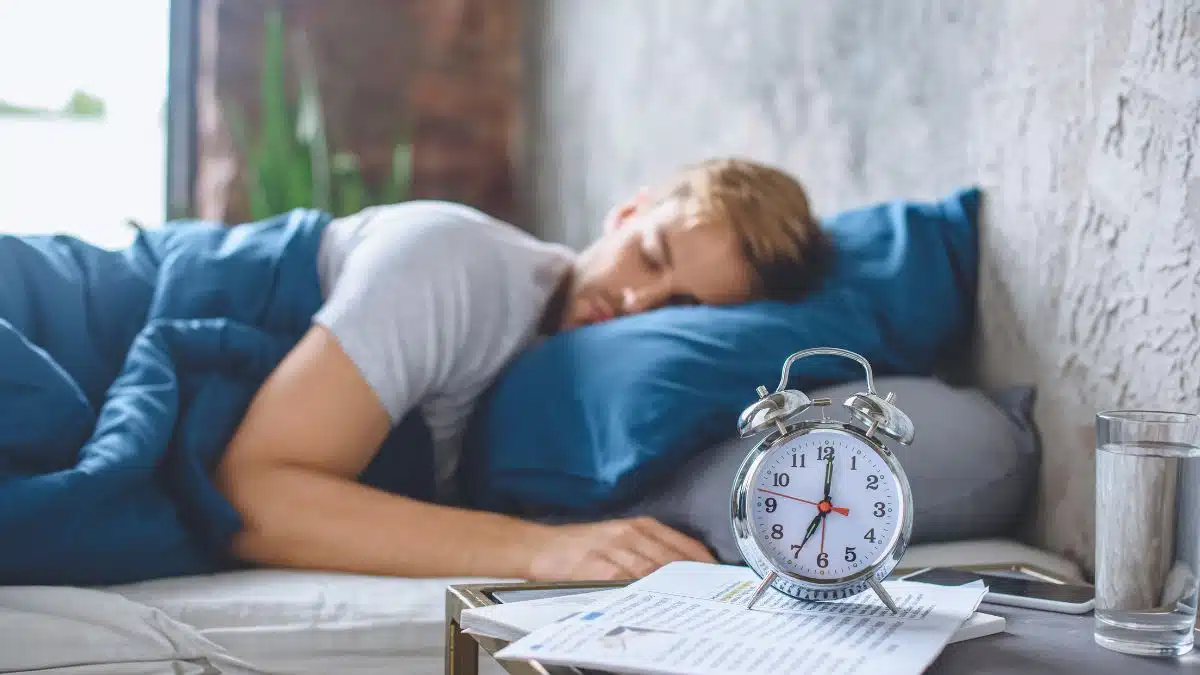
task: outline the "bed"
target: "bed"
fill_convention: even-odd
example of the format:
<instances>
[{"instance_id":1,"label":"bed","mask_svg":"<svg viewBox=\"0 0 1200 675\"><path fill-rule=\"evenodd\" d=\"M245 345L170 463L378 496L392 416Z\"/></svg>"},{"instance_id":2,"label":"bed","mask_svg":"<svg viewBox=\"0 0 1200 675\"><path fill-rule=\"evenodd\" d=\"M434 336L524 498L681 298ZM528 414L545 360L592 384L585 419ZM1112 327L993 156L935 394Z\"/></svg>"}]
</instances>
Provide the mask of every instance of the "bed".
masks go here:
<instances>
[{"instance_id":1,"label":"bed","mask_svg":"<svg viewBox=\"0 0 1200 675\"><path fill-rule=\"evenodd\" d=\"M0 240L0 361L11 366L0 371L0 469L0 540L10 544L0 559L0 598L0 672L87 673L430 673L442 670L444 587L464 579L411 579L280 571L221 571L239 518L207 478L257 386L307 326L321 299L312 262L326 214L298 211L235 229L200 222L142 234L130 250L110 253L61 239ZM736 555L728 540L727 499L730 476L747 449L721 442L757 384L775 381L782 358L799 344L837 344L854 349L896 376L929 373L951 345L962 344L972 324L977 190L963 190L935 203L886 202L829 219L843 262L822 293L796 306L675 307L560 335L523 355L503 377L481 416L466 491L480 508L597 517L596 509L647 495L640 512L703 536L727 562ZM914 541L959 541L913 547L904 564L1024 563L1078 578L1068 561L1003 539L1014 530L1039 464L1027 395L1015 407L973 392L882 376L878 382L897 394L925 440L902 459L916 495ZM858 386L859 375L824 363L793 375L795 386ZM403 424L383 447L411 447ZM402 485L377 485L420 498Z\"/></svg>"},{"instance_id":2,"label":"bed","mask_svg":"<svg viewBox=\"0 0 1200 675\"><path fill-rule=\"evenodd\" d=\"M410 579L281 570L251 570L174 578L100 588L66 587L0 587L0 673L36 670L47 675L268 673L272 675L340 674L345 675L400 675L437 673L443 670L445 587L482 580L446 578ZM935 564L1020 564L1038 567L1066 578L1080 579L1079 568L1065 559L1009 540L998 539L914 546L905 558L904 567L920 567ZM483 673L501 673L496 664L483 657L481 667Z\"/></svg>"}]
</instances>

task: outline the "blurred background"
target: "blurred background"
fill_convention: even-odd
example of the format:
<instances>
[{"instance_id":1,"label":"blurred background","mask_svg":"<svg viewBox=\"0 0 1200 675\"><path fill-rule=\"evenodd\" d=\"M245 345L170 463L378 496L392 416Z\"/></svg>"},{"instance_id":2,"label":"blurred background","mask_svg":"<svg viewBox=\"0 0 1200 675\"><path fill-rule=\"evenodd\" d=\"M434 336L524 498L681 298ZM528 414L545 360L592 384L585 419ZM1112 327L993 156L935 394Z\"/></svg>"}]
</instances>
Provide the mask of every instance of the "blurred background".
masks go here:
<instances>
[{"instance_id":1,"label":"blurred background","mask_svg":"<svg viewBox=\"0 0 1200 675\"><path fill-rule=\"evenodd\" d=\"M1200 383L1200 3L1183 0L840 0L354 0L0 0L0 232L70 232L104 245L118 245L131 235L127 218L155 226L170 218L197 217L237 222L301 205L345 213L372 203L424 196L472 203L547 238L578 246L594 235L608 206L684 163L720 154L739 154L778 164L803 180L821 214L889 197L933 197L972 183L985 194L976 375L986 385L1035 382L1045 451L1041 502L1030 532L1035 541L1086 563L1092 556L1094 411L1123 405L1196 409Z\"/></svg>"},{"instance_id":2,"label":"blurred background","mask_svg":"<svg viewBox=\"0 0 1200 675\"><path fill-rule=\"evenodd\" d=\"M123 224L128 217L150 222L161 220L165 211L166 121L169 22L167 2L81 2L74 0L1 0L0 11L0 223L5 231L29 233L50 231L72 233L103 245L121 245L131 239L132 230Z\"/></svg>"}]
</instances>

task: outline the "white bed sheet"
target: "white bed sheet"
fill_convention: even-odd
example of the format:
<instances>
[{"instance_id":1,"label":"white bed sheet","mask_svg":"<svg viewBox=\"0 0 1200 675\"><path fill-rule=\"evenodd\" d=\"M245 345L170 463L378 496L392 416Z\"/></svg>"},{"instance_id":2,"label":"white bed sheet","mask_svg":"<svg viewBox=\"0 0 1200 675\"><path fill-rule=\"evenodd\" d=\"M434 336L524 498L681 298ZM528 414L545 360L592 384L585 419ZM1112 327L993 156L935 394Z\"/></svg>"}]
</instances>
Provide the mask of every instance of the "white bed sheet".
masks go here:
<instances>
[{"instance_id":1,"label":"white bed sheet","mask_svg":"<svg viewBox=\"0 0 1200 675\"><path fill-rule=\"evenodd\" d=\"M31 587L0 587L0 673L40 670L58 675L89 675L93 673L210 673L296 675L339 673L353 675L438 673L443 670L445 586L484 579L411 579L275 570L251 570L214 575L176 578L98 589ZM482 672L500 672L492 666Z\"/></svg>"}]
</instances>

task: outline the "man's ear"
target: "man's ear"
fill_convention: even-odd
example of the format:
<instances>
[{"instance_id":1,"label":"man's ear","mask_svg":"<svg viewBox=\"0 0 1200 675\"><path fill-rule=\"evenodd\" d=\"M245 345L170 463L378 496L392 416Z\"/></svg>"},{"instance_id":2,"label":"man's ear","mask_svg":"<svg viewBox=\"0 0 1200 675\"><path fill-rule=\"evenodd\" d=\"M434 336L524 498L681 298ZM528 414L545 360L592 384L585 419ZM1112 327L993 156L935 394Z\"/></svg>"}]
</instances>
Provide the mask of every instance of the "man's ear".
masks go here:
<instances>
[{"instance_id":1,"label":"man's ear","mask_svg":"<svg viewBox=\"0 0 1200 675\"><path fill-rule=\"evenodd\" d=\"M620 228L622 226L647 203L648 197L648 191L644 188L640 189L635 197L613 208L605 222L605 233L610 232Z\"/></svg>"}]
</instances>

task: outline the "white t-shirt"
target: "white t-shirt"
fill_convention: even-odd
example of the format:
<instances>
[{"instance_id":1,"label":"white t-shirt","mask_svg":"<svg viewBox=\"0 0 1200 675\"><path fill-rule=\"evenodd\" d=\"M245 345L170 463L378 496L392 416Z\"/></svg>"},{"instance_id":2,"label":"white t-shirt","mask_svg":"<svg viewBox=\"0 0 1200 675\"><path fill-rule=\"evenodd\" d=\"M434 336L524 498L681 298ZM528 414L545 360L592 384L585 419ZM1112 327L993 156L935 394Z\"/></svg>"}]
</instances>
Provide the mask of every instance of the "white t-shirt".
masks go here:
<instances>
[{"instance_id":1,"label":"white t-shirt","mask_svg":"<svg viewBox=\"0 0 1200 675\"><path fill-rule=\"evenodd\" d=\"M464 427L476 400L507 362L537 336L537 325L563 273L571 266L575 253L563 246L542 241L516 227L464 205L435 201L413 201L367 209L348 217L333 220L323 234L318 257L318 272L325 302L313 320L329 329L374 391L395 426L417 405L434 438L438 485L443 486L457 467Z\"/></svg>"}]
</instances>

